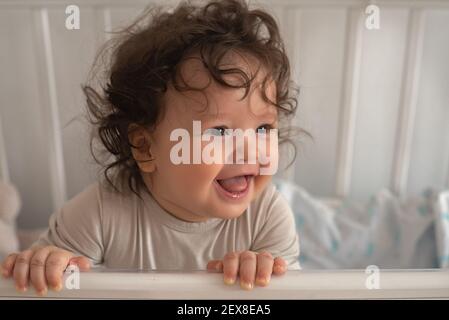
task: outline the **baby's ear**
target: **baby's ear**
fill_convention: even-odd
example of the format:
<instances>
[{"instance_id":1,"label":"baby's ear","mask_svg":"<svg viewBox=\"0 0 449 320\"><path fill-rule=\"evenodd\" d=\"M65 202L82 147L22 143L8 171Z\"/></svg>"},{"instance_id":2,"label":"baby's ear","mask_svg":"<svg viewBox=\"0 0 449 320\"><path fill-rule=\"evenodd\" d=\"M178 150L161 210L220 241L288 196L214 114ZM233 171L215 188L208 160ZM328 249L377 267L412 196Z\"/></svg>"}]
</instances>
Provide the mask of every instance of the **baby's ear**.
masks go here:
<instances>
[{"instance_id":1,"label":"baby's ear","mask_svg":"<svg viewBox=\"0 0 449 320\"><path fill-rule=\"evenodd\" d=\"M128 139L130 143L131 147L131 151L134 159L142 172L149 173L153 172L155 169L155 162L151 152L151 138L148 129L136 124L131 124L128 128Z\"/></svg>"}]
</instances>

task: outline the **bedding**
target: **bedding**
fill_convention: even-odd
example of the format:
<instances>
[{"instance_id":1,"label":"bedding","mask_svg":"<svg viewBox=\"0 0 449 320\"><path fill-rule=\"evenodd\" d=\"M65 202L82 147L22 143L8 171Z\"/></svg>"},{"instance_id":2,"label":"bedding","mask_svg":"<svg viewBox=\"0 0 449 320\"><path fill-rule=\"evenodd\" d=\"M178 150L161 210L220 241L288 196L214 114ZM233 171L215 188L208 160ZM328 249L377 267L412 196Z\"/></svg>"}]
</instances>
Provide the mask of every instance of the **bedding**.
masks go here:
<instances>
[{"instance_id":1,"label":"bedding","mask_svg":"<svg viewBox=\"0 0 449 320\"><path fill-rule=\"evenodd\" d=\"M404 199L400 199L387 189L381 190L366 203L345 200L335 207L330 206L323 200L314 197L298 185L282 180L276 180L275 183L279 191L286 197L294 212L301 247L300 262L303 269L343 269L365 268L370 265L375 265L381 268L447 268L449 263L449 205L444 203L449 200L449 192L430 188L423 191L421 195Z\"/></svg>"}]
</instances>

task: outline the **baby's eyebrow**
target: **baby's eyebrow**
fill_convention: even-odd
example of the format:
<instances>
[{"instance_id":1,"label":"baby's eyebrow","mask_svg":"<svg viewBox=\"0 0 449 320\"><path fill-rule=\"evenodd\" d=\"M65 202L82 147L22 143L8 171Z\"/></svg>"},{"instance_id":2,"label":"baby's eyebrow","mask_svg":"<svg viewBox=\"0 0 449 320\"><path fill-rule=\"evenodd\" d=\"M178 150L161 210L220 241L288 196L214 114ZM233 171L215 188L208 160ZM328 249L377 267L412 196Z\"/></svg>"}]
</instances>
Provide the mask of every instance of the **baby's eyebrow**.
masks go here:
<instances>
[{"instance_id":1,"label":"baby's eyebrow","mask_svg":"<svg viewBox=\"0 0 449 320\"><path fill-rule=\"evenodd\" d=\"M268 123L272 123L278 120L277 114L273 112L263 112L265 113L257 114L252 113L255 117L256 118L260 120Z\"/></svg>"},{"instance_id":2,"label":"baby's eyebrow","mask_svg":"<svg viewBox=\"0 0 449 320\"><path fill-rule=\"evenodd\" d=\"M229 117L229 115L225 113L226 114L220 113L205 113L200 115L200 120L205 121L210 121L218 119L224 119L228 117Z\"/></svg>"},{"instance_id":3,"label":"baby's eyebrow","mask_svg":"<svg viewBox=\"0 0 449 320\"><path fill-rule=\"evenodd\" d=\"M205 123L214 121L225 120L231 118L232 118L233 114L223 113L207 113L209 114L204 114L199 116L200 120ZM270 112L266 112L262 114L253 114L256 119L259 119L268 123L276 122L277 118L277 117L276 113Z\"/></svg>"},{"instance_id":4,"label":"baby's eyebrow","mask_svg":"<svg viewBox=\"0 0 449 320\"><path fill-rule=\"evenodd\" d=\"M258 117L263 119L267 121L268 122L273 122L277 120L278 118L276 113L271 112L267 112L258 116Z\"/></svg>"}]
</instances>

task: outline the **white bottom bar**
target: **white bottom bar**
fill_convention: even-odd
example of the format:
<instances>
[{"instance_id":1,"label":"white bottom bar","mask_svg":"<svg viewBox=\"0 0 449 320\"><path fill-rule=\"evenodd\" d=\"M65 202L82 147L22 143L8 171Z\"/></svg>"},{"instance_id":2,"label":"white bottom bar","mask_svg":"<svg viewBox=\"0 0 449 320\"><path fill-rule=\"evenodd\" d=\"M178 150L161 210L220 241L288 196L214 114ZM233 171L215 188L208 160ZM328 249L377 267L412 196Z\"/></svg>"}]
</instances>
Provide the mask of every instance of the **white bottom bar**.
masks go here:
<instances>
[{"instance_id":1,"label":"white bottom bar","mask_svg":"<svg viewBox=\"0 0 449 320\"><path fill-rule=\"evenodd\" d=\"M251 291L246 291L240 288L238 284L231 286L225 285L221 274L198 271L189 273L169 272L118 272L112 271L90 272L79 274L79 289L68 289L68 282L73 280L73 275L65 274L64 279L64 289L59 292L49 291L47 298L66 299L212 299L230 299L234 300L247 299L368 299L449 298L449 270L434 269L422 270L379 270L379 289L368 289L365 285L370 275L363 270L317 271L289 271L286 275L278 277L274 275L268 287L256 287ZM38 298L32 288L22 294L15 290L12 279L0 279L0 298L6 299L13 298Z\"/></svg>"}]
</instances>

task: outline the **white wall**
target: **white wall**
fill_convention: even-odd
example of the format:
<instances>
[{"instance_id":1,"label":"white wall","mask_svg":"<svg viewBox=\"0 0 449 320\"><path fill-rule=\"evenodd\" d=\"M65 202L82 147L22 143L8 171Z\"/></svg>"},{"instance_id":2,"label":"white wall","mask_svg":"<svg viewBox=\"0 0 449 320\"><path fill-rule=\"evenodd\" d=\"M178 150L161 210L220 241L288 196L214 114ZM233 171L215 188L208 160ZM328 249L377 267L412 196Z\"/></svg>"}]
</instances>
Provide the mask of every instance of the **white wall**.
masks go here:
<instances>
[{"instance_id":1,"label":"white wall","mask_svg":"<svg viewBox=\"0 0 449 320\"><path fill-rule=\"evenodd\" d=\"M415 194L430 186L440 188L449 185L449 48L449 1L375 1L380 8L380 30L369 30L364 27L366 1L334 0L275 0L262 2L278 17L291 58L296 78L301 87L300 104L297 122L312 133L314 141L304 140L298 149L299 153L295 164L286 175L316 195L325 197L348 196L354 199L364 200L382 187L388 187L401 194ZM19 220L20 226L27 228L46 225L49 215L67 199L73 196L94 179L97 169L88 152L88 129L83 119L84 101L79 87L85 80L96 50L106 36L104 30L124 24L142 9L147 1L103 0L60 1L56 0L14 1L0 0L0 130L0 165L8 164L8 177L19 189L25 203ZM81 29L68 31L65 27L65 6L76 3L81 9Z\"/></svg>"}]
</instances>

